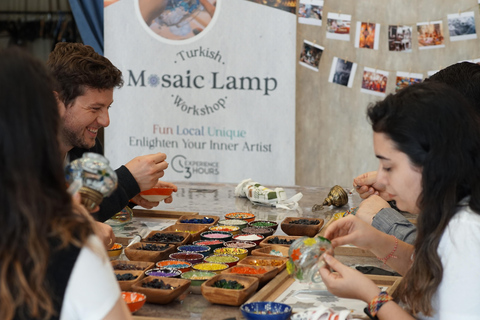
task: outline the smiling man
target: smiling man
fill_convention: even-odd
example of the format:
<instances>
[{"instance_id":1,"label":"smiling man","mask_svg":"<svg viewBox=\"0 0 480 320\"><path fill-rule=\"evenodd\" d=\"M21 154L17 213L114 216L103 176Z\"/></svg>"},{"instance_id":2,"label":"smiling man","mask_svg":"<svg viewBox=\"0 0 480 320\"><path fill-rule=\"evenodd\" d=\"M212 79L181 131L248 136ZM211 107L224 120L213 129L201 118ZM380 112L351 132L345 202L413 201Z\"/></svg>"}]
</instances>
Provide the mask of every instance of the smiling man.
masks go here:
<instances>
[{"instance_id":1,"label":"smiling man","mask_svg":"<svg viewBox=\"0 0 480 320\"><path fill-rule=\"evenodd\" d=\"M58 43L48 58L47 65L56 81L55 93L63 121L60 139L61 149L67 163L81 157L86 152L93 152L103 154L103 147L97 137L99 129L106 127L110 124L109 110L113 102L113 90L123 85L122 74L108 59L96 53L93 48L79 43ZM112 195L104 199L100 206L100 210L93 215L99 221L105 221L120 211L129 204L130 199L134 199L136 203L148 209L158 205L158 202L150 202L138 196L139 192L158 186L173 187L175 192L178 188L171 183L159 181L168 165L164 152L136 157L116 170L118 178L118 187ZM163 200L171 203L172 197Z\"/></svg>"}]
</instances>

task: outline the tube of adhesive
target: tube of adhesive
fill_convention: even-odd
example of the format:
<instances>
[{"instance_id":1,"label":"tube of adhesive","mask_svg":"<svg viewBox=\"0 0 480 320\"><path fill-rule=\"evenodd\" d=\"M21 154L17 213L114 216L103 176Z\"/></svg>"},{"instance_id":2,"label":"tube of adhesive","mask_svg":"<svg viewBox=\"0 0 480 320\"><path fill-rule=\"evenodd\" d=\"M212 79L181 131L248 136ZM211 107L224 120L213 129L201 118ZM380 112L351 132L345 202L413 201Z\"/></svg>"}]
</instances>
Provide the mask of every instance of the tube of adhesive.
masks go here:
<instances>
[{"instance_id":1,"label":"tube of adhesive","mask_svg":"<svg viewBox=\"0 0 480 320\"><path fill-rule=\"evenodd\" d=\"M279 188L271 189L263 186L259 183L255 182L251 179L246 179L239 183L235 189L235 195L239 197L246 197L252 202L256 204L267 205L290 210L295 210L298 206L298 201L303 197L303 193L298 193L291 198L287 199L286 193L283 188Z\"/></svg>"}]
</instances>

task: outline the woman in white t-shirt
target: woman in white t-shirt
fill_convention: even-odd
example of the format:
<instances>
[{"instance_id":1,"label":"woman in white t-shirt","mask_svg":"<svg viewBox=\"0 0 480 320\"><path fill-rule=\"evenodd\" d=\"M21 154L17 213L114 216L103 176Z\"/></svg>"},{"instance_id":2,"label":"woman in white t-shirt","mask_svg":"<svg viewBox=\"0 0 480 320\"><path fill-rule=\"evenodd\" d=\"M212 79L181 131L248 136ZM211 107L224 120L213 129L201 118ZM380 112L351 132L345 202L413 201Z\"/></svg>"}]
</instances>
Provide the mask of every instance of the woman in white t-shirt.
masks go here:
<instances>
[{"instance_id":1,"label":"woman in white t-shirt","mask_svg":"<svg viewBox=\"0 0 480 320\"><path fill-rule=\"evenodd\" d=\"M84 208L73 202L71 196L67 193L58 141L60 118L53 90L52 81L42 63L20 49L0 50L0 201L2 205L0 209L0 320L19 319L131 319L130 313L122 298L104 247L93 232L92 220Z\"/></svg>"},{"instance_id":2,"label":"woman in white t-shirt","mask_svg":"<svg viewBox=\"0 0 480 320\"><path fill-rule=\"evenodd\" d=\"M323 255L328 267L321 269L322 278L331 292L342 297L360 299L368 303L367 314L373 319L458 319L480 319L480 314L477 307L480 300L480 259L476 253L480 249L480 120L473 107L454 89L442 83L429 82L412 85L368 108L368 116L372 124L375 155L380 160L377 181L386 187L386 191L400 210L418 214L418 232L414 247L380 231L355 216L348 216L333 223L325 232L325 236L332 240L333 247L349 243L371 251L382 261L404 276L395 293L395 297L404 307L395 303L389 295L382 291L369 279L357 271L345 266L330 255ZM333 274L330 268L338 272Z\"/></svg>"}]
</instances>

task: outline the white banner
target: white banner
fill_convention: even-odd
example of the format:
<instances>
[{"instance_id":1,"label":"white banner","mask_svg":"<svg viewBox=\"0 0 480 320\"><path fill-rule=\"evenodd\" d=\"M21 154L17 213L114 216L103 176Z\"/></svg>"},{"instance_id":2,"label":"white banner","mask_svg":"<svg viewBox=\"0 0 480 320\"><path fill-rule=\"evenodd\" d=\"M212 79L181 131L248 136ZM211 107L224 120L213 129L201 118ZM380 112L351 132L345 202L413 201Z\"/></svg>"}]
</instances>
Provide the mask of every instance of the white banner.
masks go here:
<instances>
[{"instance_id":1,"label":"white banner","mask_svg":"<svg viewBox=\"0 0 480 320\"><path fill-rule=\"evenodd\" d=\"M205 6L200 5L197 0L168 0L163 12L148 24L148 11L135 0L121 0L105 7L105 55L122 71L125 85L114 92L114 102L110 111L110 125L105 131L105 154L115 168L139 155L164 152L170 165L165 174L164 181L220 182L237 183L248 177L268 185L293 185L295 180L295 55L296 15L285 11L243 0L200 0Z\"/></svg>"}]
</instances>

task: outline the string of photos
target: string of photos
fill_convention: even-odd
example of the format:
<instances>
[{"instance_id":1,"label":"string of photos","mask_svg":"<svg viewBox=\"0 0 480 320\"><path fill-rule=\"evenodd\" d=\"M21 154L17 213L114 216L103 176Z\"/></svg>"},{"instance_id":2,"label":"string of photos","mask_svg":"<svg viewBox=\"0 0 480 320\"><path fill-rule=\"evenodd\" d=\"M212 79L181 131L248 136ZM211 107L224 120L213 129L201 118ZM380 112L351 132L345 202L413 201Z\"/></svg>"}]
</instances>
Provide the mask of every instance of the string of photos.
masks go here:
<instances>
[{"instance_id":1,"label":"string of photos","mask_svg":"<svg viewBox=\"0 0 480 320\"><path fill-rule=\"evenodd\" d=\"M380 39L380 30L381 24L368 21L356 21L356 31L353 38L350 33L352 22L352 16L348 14L330 12L326 12L326 38L342 41L350 41L354 38L354 47L359 49L378 50L380 45L387 45L390 52L413 52L415 38L414 27L416 30L417 50L428 50L445 48L445 34L444 27L448 28L448 34L450 42L477 39L474 10L479 9L480 0L477 0L479 5L447 15L447 25L445 27L442 19L397 25L388 25L387 37ZM425 72L428 78L439 70L434 70L418 72L383 70L376 68L364 66L360 92L380 96L385 96L389 72L396 73L395 92L409 85L423 81ZM334 57L328 78L329 82L352 88L354 78L358 64L346 58ZM324 0L299 0L299 6L297 14L299 23L322 27L325 15L323 11ZM299 60L299 64L307 68L318 72L320 60L325 48L311 41L304 40ZM461 60L480 64L480 58Z\"/></svg>"}]
</instances>

